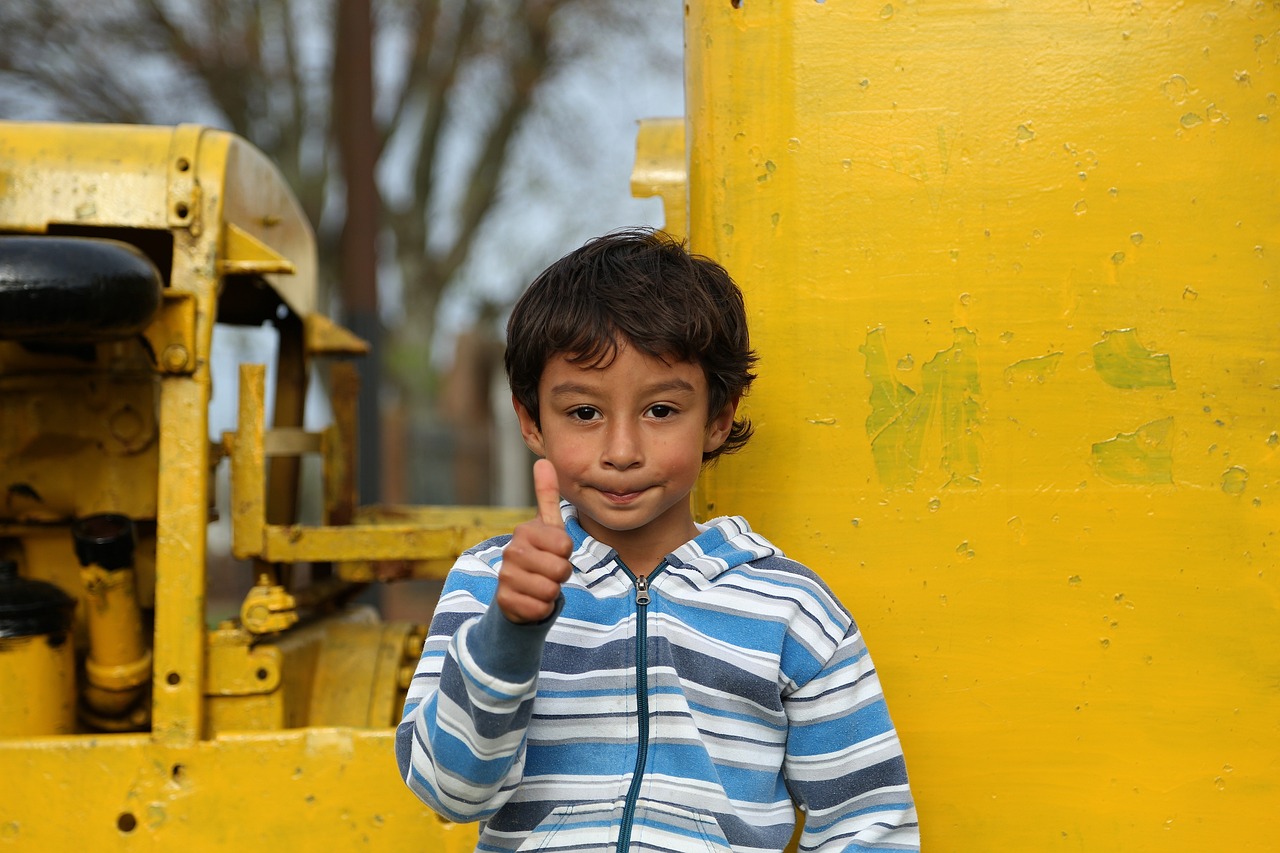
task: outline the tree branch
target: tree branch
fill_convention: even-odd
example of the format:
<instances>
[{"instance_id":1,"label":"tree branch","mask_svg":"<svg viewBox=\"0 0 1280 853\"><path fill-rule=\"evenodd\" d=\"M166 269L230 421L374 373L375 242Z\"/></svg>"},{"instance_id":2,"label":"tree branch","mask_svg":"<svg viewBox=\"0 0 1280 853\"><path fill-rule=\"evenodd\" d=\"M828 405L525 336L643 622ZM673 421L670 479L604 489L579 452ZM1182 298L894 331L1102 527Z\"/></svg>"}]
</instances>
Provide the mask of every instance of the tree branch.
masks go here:
<instances>
[{"instance_id":1,"label":"tree branch","mask_svg":"<svg viewBox=\"0 0 1280 853\"><path fill-rule=\"evenodd\" d=\"M506 152L524 117L532 106L536 90L549 71L551 55L549 19L556 7L555 3L543 0L522 4L520 20L526 44L526 50L512 60L509 73L510 91L507 102L487 134L481 154L475 161L459 211L460 224L454 241L438 263L437 273L441 281L448 281L464 263L485 216L495 202L500 178L507 161Z\"/></svg>"}]
</instances>

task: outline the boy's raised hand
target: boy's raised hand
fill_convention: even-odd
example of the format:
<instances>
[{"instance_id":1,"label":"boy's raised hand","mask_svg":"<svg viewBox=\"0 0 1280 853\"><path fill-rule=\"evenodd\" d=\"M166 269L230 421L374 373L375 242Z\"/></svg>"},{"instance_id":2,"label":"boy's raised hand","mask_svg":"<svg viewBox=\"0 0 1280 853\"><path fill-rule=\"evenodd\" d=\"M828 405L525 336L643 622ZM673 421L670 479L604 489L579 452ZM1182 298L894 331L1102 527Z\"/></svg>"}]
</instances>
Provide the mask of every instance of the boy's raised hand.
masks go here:
<instances>
[{"instance_id":1,"label":"boy's raised hand","mask_svg":"<svg viewBox=\"0 0 1280 853\"><path fill-rule=\"evenodd\" d=\"M509 621L516 623L534 623L547 618L554 611L562 584L571 576L572 568L567 558L572 552L572 542L564 527L559 508L559 493L557 476L553 464L545 459L538 459L533 466L534 489L537 503L537 517L516 527L512 539L505 549L495 602Z\"/></svg>"}]
</instances>

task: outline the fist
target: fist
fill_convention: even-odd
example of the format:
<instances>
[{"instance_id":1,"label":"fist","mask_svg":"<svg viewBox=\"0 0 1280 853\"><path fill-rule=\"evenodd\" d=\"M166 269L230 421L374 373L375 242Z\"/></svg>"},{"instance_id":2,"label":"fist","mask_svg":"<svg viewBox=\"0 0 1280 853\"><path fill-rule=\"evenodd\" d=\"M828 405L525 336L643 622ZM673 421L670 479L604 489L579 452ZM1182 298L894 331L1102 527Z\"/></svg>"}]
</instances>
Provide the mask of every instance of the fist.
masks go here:
<instances>
[{"instance_id":1,"label":"fist","mask_svg":"<svg viewBox=\"0 0 1280 853\"><path fill-rule=\"evenodd\" d=\"M558 479L553 463L541 458L532 467L537 508L537 517L516 527L512 539L505 548L495 601L506 618L513 623L527 624L544 620L553 613L563 583L571 576L572 567L567 558L572 552L572 541L565 530L560 513Z\"/></svg>"}]
</instances>

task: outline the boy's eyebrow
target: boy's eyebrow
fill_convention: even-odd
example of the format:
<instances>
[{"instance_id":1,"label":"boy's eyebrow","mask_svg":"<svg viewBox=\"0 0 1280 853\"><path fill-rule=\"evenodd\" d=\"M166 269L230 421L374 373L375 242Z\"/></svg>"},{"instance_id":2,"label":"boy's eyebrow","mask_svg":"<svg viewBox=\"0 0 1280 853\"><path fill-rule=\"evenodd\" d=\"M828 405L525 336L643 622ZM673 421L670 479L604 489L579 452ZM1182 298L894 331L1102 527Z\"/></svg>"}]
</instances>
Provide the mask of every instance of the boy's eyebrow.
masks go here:
<instances>
[{"instance_id":1,"label":"boy's eyebrow","mask_svg":"<svg viewBox=\"0 0 1280 853\"><path fill-rule=\"evenodd\" d=\"M692 393L696 390L689 382L679 378L675 378L643 387L641 391L645 393L659 393L669 391L678 391ZM563 382L552 387L549 391L550 396L575 395L589 395L598 391L597 388L574 382Z\"/></svg>"}]
</instances>

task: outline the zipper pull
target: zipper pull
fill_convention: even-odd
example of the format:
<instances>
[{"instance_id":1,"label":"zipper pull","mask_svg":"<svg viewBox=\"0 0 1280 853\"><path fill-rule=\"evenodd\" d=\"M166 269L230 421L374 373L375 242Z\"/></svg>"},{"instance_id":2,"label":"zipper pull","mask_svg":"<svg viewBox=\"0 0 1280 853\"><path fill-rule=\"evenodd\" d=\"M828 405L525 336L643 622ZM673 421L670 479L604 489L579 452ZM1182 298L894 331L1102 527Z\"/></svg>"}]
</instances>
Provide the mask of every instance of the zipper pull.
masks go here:
<instances>
[{"instance_id":1,"label":"zipper pull","mask_svg":"<svg viewBox=\"0 0 1280 853\"><path fill-rule=\"evenodd\" d=\"M636 590L636 604L642 606L650 604L650 597L648 591L648 583L647 576L636 576L635 582Z\"/></svg>"}]
</instances>

